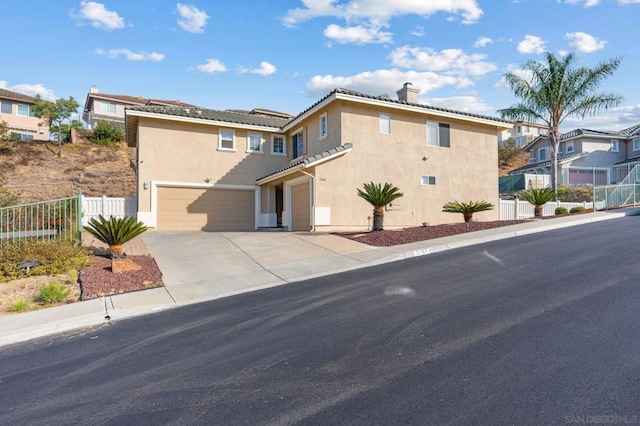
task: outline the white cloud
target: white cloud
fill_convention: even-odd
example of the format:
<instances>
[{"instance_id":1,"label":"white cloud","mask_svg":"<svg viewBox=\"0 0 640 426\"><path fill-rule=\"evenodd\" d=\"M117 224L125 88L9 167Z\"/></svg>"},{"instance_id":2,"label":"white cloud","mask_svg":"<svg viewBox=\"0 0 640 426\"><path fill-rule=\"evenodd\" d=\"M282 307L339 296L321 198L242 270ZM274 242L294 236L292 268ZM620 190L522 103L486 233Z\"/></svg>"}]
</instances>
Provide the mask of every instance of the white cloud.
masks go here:
<instances>
[{"instance_id":1,"label":"white cloud","mask_svg":"<svg viewBox=\"0 0 640 426\"><path fill-rule=\"evenodd\" d=\"M225 72L227 69L225 65L216 59L209 59L203 64L197 65L196 70L201 72L206 73L212 74L218 72Z\"/></svg>"},{"instance_id":2,"label":"white cloud","mask_svg":"<svg viewBox=\"0 0 640 426\"><path fill-rule=\"evenodd\" d=\"M609 109L593 117L577 118L569 118L563 121L562 132L578 128L586 128L594 130L605 130L616 131L636 125L640 122L640 105L629 105Z\"/></svg>"},{"instance_id":3,"label":"white cloud","mask_svg":"<svg viewBox=\"0 0 640 426\"><path fill-rule=\"evenodd\" d=\"M321 96L338 87L347 88L369 94L388 94L392 99L396 99L396 91L400 89L405 82L412 82L413 86L421 91L422 96L433 90L448 86L460 88L468 87L471 82L467 78L444 75L430 72L405 71L397 69L384 69L371 72L364 72L350 76L316 75L309 80L306 85L306 91L312 96Z\"/></svg>"},{"instance_id":4,"label":"white cloud","mask_svg":"<svg viewBox=\"0 0 640 426\"><path fill-rule=\"evenodd\" d=\"M543 53L545 50L545 43L540 37L531 35L526 35L524 39L518 43L517 49L519 53L525 54L538 53Z\"/></svg>"},{"instance_id":5,"label":"white cloud","mask_svg":"<svg viewBox=\"0 0 640 426\"><path fill-rule=\"evenodd\" d=\"M487 37L479 37L474 44L474 47L484 47L488 45L493 43L493 41L491 38Z\"/></svg>"},{"instance_id":6,"label":"white cloud","mask_svg":"<svg viewBox=\"0 0 640 426\"><path fill-rule=\"evenodd\" d=\"M99 29L103 29L108 31L116 29L122 29L125 25L124 20L117 12L106 9L104 4L91 1L82 1L81 4L80 12L76 14L73 11L71 16L79 20L88 20L92 26Z\"/></svg>"},{"instance_id":7,"label":"white cloud","mask_svg":"<svg viewBox=\"0 0 640 426\"><path fill-rule=\"evenodd\" d=\"M412 35L417 37L421 37L424 36L425 32L424 27L420 26L416 26L411 32Z\"/></svg>"},{"instance_id":8,"label":"white cloud","mask_svg":"<svg viewBox=\"0 0 640 426\"><path fill-rule=\"evenodd\" d=\"M449 109L457 111L479 113L491 114L495 113L496 109L490 106L476 96L453 96L455 97L443 98L427 98L423 101L428 105Z\"/></svg>"},{"instance_id":9,"label":"white cloud","mask_svg":"<svg viewBox=\"0 0 640 426\"><path fill-rule=\"evenodd\" d=\"M490 62L485 61L487 55L479 54L467 54L459 49L445 49L439 52L429 48L423 48L404 46L393 50L390 56L393 65L423 71L443 72L454 75L466 75L479 76L496 70L497 66Z\"/></svg>"},{"instance_id":10,"label":"white cloud","mask_svg":"<svg viewBox=\"0 0 640 426\"><path fill-rule=\"evenodd\" d=\"M600 0L566 0L564 1L568 4L575 4L584 3L584 7L586 8L598 5L600 2ZM624 2L624 0L619 0L620 3Z\"/></svg>"},{"instance_id":11,"label":"white cloud","mask_svg":"<svg viewBox=\"0 0 640 426\"><path fill-rule=\"evenodd\" d=\"M178 25L185 31L192 33L203 33L208 20L210 18L205 11L201 10L192 5L188 5L180 3L177 3L177 10L179 17L177 21Z\"/></svg>"},{"instance_id":12,"label":"white cloud","mask_svg":"<svg viewBox=\"0 0 640 426\"><path fill-rule=\"evenodd\" d=\"M573 47L579 52L586 53L590 53L604 48L607 42L598 39L586 33L582 32L575 32L571 33L566 33L565 36L569 41L569 44Z\"/></svg>"},{"instance_id":13,"label":"white cloud","mask_svg":"<svg viewBox=\"0 0 640 426\"><path fill-rule=\"evenodd\" d=\"M260 63L260 67L256 69L251 70L250 72L254 74L258 74L264 76L268 76L274 74L277 70L275 66L268 62L264 61Z\"/></svg>"},{"instance_id":14,"label":"white cloud","mask_svg":"<svg viewBox=\"0 0 640 426\"><path fill-rule=\"evenodd\" d=\"M330 24L324 31L324 35L328 38L334 41L342 44L349 43L361 44L374 43L389 43L392 39L392 33L388 32L382 31L380 26L363 26L363 25L347 27L342 27L335 24Z\"/></svg>"},{"instance_id":15,"label":"white cloud","mask_svg":"<svg viewBox=\"0 0 640 426\"><path fill-rule=\"evenodd\" d=\"M23 94L25 95L34 97L39 95L42 99L54 102L56 101L57 97L54 95L53 90L47 88L40 83L36 84L20 84L12 86L8 86L6 81L0 79L0 88Z\"/></svg>"},{"instance_id":16,"label":"white cloud","mask_svg":"<svg viewBox=\"0 0 640 426\"><path fill-rule=\"evenodd\" d=\"M107 50L101 49L96 49L95 53L99 55L107 56L112 59L115 59L122 56L131 61L150 61L157 62L161 61L165 58L164 54L153 52L146 52L142 51L138 52L134 52L128 49L111 49Z\"/></svg>"},{"instance_id":17,"label":"white cloud","mask_svg":"<svg viewBox=\"0 0 640 426\"><path fill-rule=\"evenodd\" d=\"M333 24L324 31L334 36L335 40L344 43L352 42L361 43L380 43L390 41L391 33L380 32L380 28L386 28L392 18L405 15L416 15L426 17L441 12L450 14L449 20L455 20L460 19L462 23L469 24L477 22L483 13L476 0L396 0L392 1L370 0L348 0L343 3L339 4L337 0L302 0L303 7L288 10L282 21L285 26L292 27L306 21L321 17L330 17L344 20L347 24L346 28Z\"/></svg>"},{"instance_id":18,"label":"white cloud","mask_svg":"<svg viewBox=\"0 0 640 426\"><path fill-rule=\"evenodd\" d=\"M640 4L640 0L618 0L618 3L623 4Z\"/></svg>"},{"instance_id":19,"label":"white cloud","mask_svg":"<svg viewBox=\"0 0 640 426\"><path fill-rule=\"evenodd\" d=\"M528 70L524 70L518 65L511 64L507 66L507 73L511 73L521 78L526 81L531 81L533 76L532 72ZM510 89L510 88L503 76L494 86L494 88L499 89Z\"/></svg>"}]
</instances>

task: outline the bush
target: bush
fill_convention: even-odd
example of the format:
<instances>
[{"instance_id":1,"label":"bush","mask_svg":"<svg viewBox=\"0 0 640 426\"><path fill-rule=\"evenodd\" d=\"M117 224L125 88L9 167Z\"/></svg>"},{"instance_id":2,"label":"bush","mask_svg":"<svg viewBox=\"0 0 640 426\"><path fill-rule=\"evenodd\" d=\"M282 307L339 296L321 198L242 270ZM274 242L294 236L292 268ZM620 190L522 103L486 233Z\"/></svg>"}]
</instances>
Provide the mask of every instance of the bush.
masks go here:
<instances>
[{"instance_id":1,"label":"bush","mask_svg":"<svg viewBox=\"0 0 640 426\"><path fill-rule=\"evenodd\" d=\"M558 200L565 202L591 202L593 198L593 190L591 186L584 186L576 187L562 186L558 188Z\"/></svg>"},{"instance_id":2,"label":"bush","mask_svg":"<svg viewBox=\"0 0 640 426\"><path fill-rule=\"evenodd\" d=\"M92 142L102 145L114 147L120 142L124 141L125 137L125 133L123 129L110 122L104 121L100 121L95 124L91 138Z\"/></svg>"},{"instance_id":3,"label":"bush","mask_svg":"<svg viewBox=\"0 0 640 426\"><path fill-rule=\"evenodd\" d=\"M26 312L30 310L31 310L31 302L25 299L21 299L17 301L13 303L12 303L9 309L10 312L19 313Z\"/></svg>"},{"instance_id":4,"label":"bush","mask_svg":"<svg viewBox=\"0 0 640 426\"><path fill-rule=\"evenodd\" d=\"M64 302L68 297L70 293L70 289L64 284L60 283L56 280L52 280L48 285L44 285L40 288L40 292L39 299L43 304L48 305Z\"/></svg>"},{"instance_id":5,"label":"bush","mask_svg":"<svg viewBox=\"0 0 640 426\"><path fill-rule=\"evenodd\" d=\"M26 270L18 268L18 264L25 259L37 259L39 264L30 269L30 276L63 274L72 269L79 270L83 267L91 264L93 254L89 249L66 242L50 241L28 241L4 242L0 252L0 283L27 277Z\"/></svg>"},{"instance_id":6,"label":"bush","mask_svg":"<svg viewBox=\"0 0 640 426\"><path fill-rule=\"evenodd\" d=\"M554 212L555 215L565 215L569 214L567 208L563 207L557 207Z\"/></svg>"},{"instance_id":7,"label":"bush","mask_svg":"<svg viewBox=\"0 0 640 426\"><path fill-rule=\"evenodd\" d=\"M582 213L585 212L585 208L580 206L578 206L570 209L570 214Z\"/></svg>"},{"instance_id":8,"label":"bush","mask_svg":"<svg viewBox=\"0 0 640 426\"><path fill-rule=\"evenodd\" d=\"M443 207L443 212L458 213L463 214L463 218L465 223L470 222L473 218L473 214L479 212L485 211L492 210L494 206L490 203L483 200L481 201L471 201L467 203L455 201L446 203Z\"/></svg>"}]
</instances>

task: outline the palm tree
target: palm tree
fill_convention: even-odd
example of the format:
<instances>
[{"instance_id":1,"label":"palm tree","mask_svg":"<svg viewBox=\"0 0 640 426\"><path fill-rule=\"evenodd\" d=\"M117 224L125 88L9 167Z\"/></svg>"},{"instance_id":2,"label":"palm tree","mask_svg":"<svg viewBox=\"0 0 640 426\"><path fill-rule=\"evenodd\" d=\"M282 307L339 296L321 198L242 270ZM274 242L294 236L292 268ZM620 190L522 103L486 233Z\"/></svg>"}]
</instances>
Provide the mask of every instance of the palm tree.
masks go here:
<instances>
[{"instance_id":1,"label":"palm tree","mask_svg":"<svg viewBox=\"0 0 640 426\"><path fill-rule=\"evenodd\" d=\"M381 183L375 184L371 182L362 184L365 190L357 189L358 196L359 196L368 202L373 206L373 225L372 230L375 231L383 230L384 207L393 201L403 196L403 194L399 192L399 188L395 187L390 183L385 183L383 187Z\"/></svg>"},{"instance_id":2,"label":"palm tree","mask_svg":"<svg viewBox=\"0 0 640 426\"><path fill-rule=\"evenodd\" d=\"M463 214L464 222L466 223L471 221L474 213L484 211L493 210L494 205L490 203L483 200L484 201L471 201L467 203L455 201L446 203L443 207L443 212L458 213Z\"/></svg>"},{"instance_id":3,"label":"palm tree","mask_svg":"<svg viewBox=\"0 0 640 426\"><path fill-rule=\"evenodd\" d=\"M83 228L94 236L100 241L108 245L110 253L112 257L121 257L123 253L122 249L122 245L139 235L145 232L147 228L142 222L138 222L135 218L131 217L117 218L112 216L108 220L101 215L96 218L89 219L88 225Z\"/></svg>"},{"instance_id":4,"label":"palm tree","mask_svg":"<svg viewBox=\"0 0 640 426\"><path fill-rule=\"evenodd\" d=\"M540 189L534 189L534 188L524 191L519 194L520 197L534 206L534 216L541 218L544 204L555 199L556 198L555 191L550 187Z\"/></svg>"},{"instance_id":5,"label":"palm tree","mask_svg":"<svg viewBox=\"0 0 640 426\"><path fill-rule=\"evenodd\" d=\"M558 60L551 52L544 52L545 61L528 60L521 68L528 77L521 77L522 74L508 73L503 77L520 102L498 111L503 117L513 120L543 123L548 126L548 136L552 162L551 173L552 187L555 195L557 188L557 156L560 139L559 128L565 118L592 116L606 109L620 105L623 98L617 94L596 92L602 81L613 74L621 63L621 57L616 57L600 63L594 68L582 67L572 68L577 59L575 54L571 53Z\"/></svg>"}]
</instances>

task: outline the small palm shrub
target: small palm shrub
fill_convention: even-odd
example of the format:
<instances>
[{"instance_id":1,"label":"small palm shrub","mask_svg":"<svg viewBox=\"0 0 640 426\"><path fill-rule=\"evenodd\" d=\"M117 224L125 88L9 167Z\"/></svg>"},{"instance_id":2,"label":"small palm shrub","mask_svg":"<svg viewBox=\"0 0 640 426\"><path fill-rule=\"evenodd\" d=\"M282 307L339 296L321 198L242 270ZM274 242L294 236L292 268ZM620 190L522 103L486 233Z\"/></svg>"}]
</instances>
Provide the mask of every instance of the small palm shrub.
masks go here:
<instances>
[{"instance_id":1,"label":"small palm shrub","mask_svg":"<svg viewBox=\"0 0 640 426\"><path fill-rule=\"evenodd\" d=\"M383 187L381 183L375 184L372 182L363 184L364 190L357 189L357 195L364 199L373 206L373 225L372 230L375 231L383 230L384 207L399 198L403 196L403 194L399 192L399 188L395 187L390 183L385 183Z\"/></svg>"},{"instance_id":2,"label":"small palm shrub","mask_svg":"<svg viewBox=\"0 0 640 426\"><path fill-rule=\"evenodd\" d=\"M442 212L457 213L463 214L464 222L466 223L471 221L474 213L484 211L493 210L494 205L490 203L483 200L484 201L469 201L468 203L455 201L446 203L443 208Z\"/></svg>"},{"instance_id":3,"label":"small palm shrub","mask_svg":"<svg viewBox=\"0 0 640 426\"><path fill-rule=\"evenodd\" d=\"M569 213L566 207L557 207L554 212L555 215L565 215L569 214Z\"/></svg>"},{"instance_id":4,"label":"small palm shrub","mask_svg":"<svg viewBox=\"0 0 640 426\"><path fill-rule=\"evenodd\" d=\"M39 299L43 304L48 305L62 302L66 300L70 293L70 289L64 284L60 283L56 280L52 280L48 285L44 285L40 288Z\"/></svg>"},{"instance_id":5,"label":"small palm shrub","mask_svg":"<svg viewBox=\"0 0 640 426\"><path fill-rule=\"evenodd\" d=\"M117 218L112 216L108 220L101 215L97 219L93 218L89 220L88 225L83 228L100 241L108 245L112 257L117 257L122 256L122 245L139 235L145 232L147 228L142 222L138 222L134 217L127 217Z\"/></svg>"},{"instance_id":6,"label":"small palm shrub","mask_svg":"<svg viewBox=\"0 0 640 426\"><path fill-rule=\"evenodd\" d=\"M547 187L548 188L536 189L531 189L524 191L520 192L519 197L528 202L534 206L534 216L538 217L542 216L543 205L555 199L555 193L553 188Z\"/></svg>"},{"instance_id":7,"label":"small palm shrub","mask_svg":"<svg viewBox=\"0 0 640 426\"><path fill-rule=\"evenodd\" d=\"M572 207L569 212L571 214L581 213L585 212L585 208L581 206L575 206L577 207Z\"/></svg>"}]
</instances>

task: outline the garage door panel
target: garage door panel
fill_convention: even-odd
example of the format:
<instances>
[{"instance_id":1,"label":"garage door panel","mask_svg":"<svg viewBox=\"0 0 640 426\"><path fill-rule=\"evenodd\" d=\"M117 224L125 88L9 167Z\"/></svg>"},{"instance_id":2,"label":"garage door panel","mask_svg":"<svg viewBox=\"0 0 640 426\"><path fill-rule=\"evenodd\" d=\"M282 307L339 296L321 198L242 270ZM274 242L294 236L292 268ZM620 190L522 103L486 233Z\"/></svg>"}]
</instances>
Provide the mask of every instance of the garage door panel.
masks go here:
<instances>
[{"instance_id":1,"label":"garage door panel","mask_svg":"<svg viewBox=\"0 0 640 426\"><path fill-rule=\"evenodd\" d=\"M254 230L255 222L254 191L248 190L232 190L172 187L158 187L158 229L173 230L242 231Z\"/></svg>"},{"instance_id":2,"label":"garage door panel","mask_svg":"<svg viewBox=\"0 0 640 426\"><path fill-rule=\"evenodd\" d=\"M291 192L292 224L292 231L307 231L311 229L310 220L310 203L309 182L293 186L292 185Z\"/></svg>"}]
</instances>

